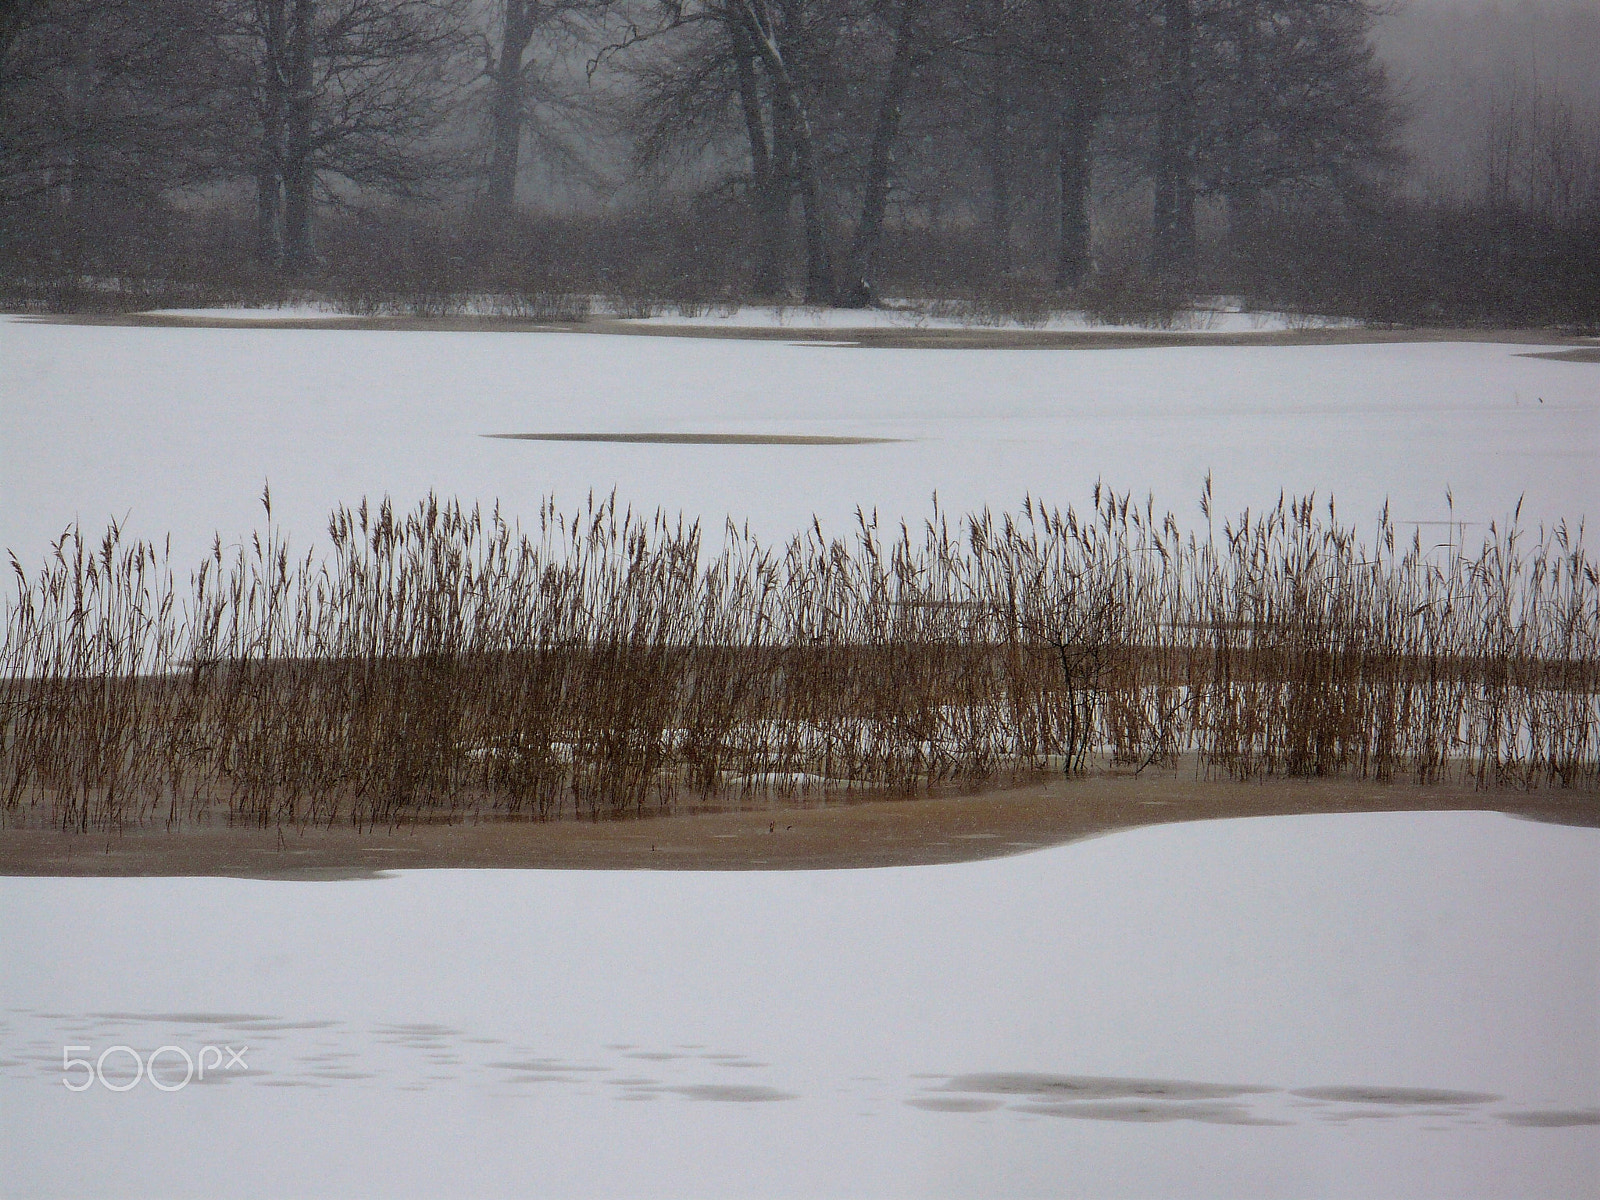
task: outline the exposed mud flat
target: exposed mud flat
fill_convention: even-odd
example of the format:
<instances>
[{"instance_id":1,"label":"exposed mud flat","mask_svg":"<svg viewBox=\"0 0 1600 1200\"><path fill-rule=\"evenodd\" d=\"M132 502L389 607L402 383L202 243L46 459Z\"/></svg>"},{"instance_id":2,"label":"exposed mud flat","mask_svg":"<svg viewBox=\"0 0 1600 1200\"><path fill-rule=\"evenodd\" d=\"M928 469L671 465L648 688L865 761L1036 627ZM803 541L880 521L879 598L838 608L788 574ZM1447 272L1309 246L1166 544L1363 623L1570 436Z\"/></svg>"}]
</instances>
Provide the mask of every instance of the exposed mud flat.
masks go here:
<instances>
[{"instance_id":1,"label":"exposed mud flat","mask_svg":"<svg viewBox=\"0 0 1600 1200\"><path fill-rule=\"evenodd\" d=\"M686 805L677 815L602 821L494 821L359 831L348 827L268 830L221 825L81 834L34 828L0 828L0 875L129 876L228 876L242 878L329 880L375 878L395 868L501 868L688 870L815 870L940 864L1000 858L1129 828L1217 818L1392 811L1496 811L1536 820L1600 827L1600 797L1592 793L1384 784L1351 780L1277 779L1250 783L1195 779L1191 771L1149 771L1074 779L1052 778L1026 786L910 799L792 802L733 811L696 811Z\"/></svg>"},{"instance_id":2,"label":"exposed mud flat","mask_svg":"<svg viewBox=\"0 0 1600 1200\"><path fill-rule=\"evenodd\" d=\"M1568 350L1528 354L1524 357L1588 364L1600 364L1600 346L1586 346Z\"/></svg>"}]
</instances>

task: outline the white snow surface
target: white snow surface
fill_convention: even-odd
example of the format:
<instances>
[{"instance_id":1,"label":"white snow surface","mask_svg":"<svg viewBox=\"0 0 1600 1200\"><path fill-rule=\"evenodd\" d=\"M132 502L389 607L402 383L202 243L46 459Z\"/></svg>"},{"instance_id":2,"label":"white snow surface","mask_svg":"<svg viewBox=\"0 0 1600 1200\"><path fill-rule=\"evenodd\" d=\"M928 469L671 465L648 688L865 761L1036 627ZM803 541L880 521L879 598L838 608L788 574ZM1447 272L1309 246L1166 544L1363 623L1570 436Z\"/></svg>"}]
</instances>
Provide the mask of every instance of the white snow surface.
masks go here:
<instances>
[{"instance_id":1,"label":"white snow surface","mask_svg":"<svg viewBox=\"0 0 1600 1200\"><path fill-rule=\"evenodd\" d=\"M570 511L592 490L640 507L703 518L713 536L730 516L771 540L805 528L816 513L828 533L849 533L856 507L915 524L929 516L935 491L945 512L1019 506L1026 493L1054 504L1086 504L1096 478L1174 510L1187 528L1202 524L1196 503L1210 471L1221 515L1276 504L1280 491L1336 498L1342 518L1370 526L1386 500L1401 526L1453 517L1473 522L1470 539L1523 503L1524 525L1600 513L1600 367L1523 356L1549 347L1466 343L1065 350L885 350L761 341L551 333L80 327L0 319L0 543L31 569L70 521L97 532L115 517L134 535L172 539L174 566L195 564L217 532L231 545L261 526L261 484L271 483L275 520L302 550L318 539L334 506L387 495L407 507L434 490L531 518L548 492ZM877 445L647 445L492 440L483 434L540 432L781 434L905 439ZM1442 525L1425 524L1423 537L1445 540Z\"/></svg>"},{"instance_id":2,"label":"white snow surface","mask_svg":"<svg viewBox=\"0 0 1600 1200\"><path fill-rule=\"evenodd\" d=\"M334 883L188 879L0 879L0 1178L4 1195L265 1195L1367 1197L1573 1197L1592 1193L1600 1152L1600 833L1475 812L1273 818L1149 827L1015 857L953 866L785 873L429 871ZM127 1093L63 1088L62 1047L187 1048L245 1045L248 1071L163 1094L144 1080ZM1047 1076L1081 1098L1051 1101Z\"/></svg>"}]
</instances>

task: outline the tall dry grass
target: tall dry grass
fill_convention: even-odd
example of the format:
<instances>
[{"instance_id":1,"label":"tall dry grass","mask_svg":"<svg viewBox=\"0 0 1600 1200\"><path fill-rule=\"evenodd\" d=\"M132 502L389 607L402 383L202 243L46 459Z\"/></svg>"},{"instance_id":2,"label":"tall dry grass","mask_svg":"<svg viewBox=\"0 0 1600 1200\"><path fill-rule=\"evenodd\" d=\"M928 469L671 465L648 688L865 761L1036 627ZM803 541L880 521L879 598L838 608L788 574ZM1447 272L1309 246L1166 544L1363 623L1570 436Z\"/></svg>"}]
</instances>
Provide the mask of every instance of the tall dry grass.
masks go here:
<instances>
[{"instance_id":1,"label":"tall dry grass","mask_svg":"<svg viewBox=\"0 0 1600 1200\"><path fill-rule=\"evenodd\" d=\"M773 547L730 525L713 542L698 525L618 509L614 497L567 515L547 500L526 533L502 515L432 498L408 513L386 502L333 513L326 555L293 555L264 495L266 529L232 555L220 546L181 584L163 552L112 527L96 542L73 528L32 575L16 561L0 659L0 814L6 822L89 831L151 821L375 825L481 816L602 818L758 793L868 789L887 794L1108 763L1139 769L1192 756L1203 773L1239 777L1324 775L1595 789L1600 780L1600 582L1576 531L1492 527L1479 545L1404 543L1385 514L1367 540L1307 499L1216 524L1206 495L1203 531L1098 488L1091 511L1045 509L1029 499L1017 513L936 514L917 532L860 513L852 538L829 539L817 525Z\"/></svg>"}]
</instances>

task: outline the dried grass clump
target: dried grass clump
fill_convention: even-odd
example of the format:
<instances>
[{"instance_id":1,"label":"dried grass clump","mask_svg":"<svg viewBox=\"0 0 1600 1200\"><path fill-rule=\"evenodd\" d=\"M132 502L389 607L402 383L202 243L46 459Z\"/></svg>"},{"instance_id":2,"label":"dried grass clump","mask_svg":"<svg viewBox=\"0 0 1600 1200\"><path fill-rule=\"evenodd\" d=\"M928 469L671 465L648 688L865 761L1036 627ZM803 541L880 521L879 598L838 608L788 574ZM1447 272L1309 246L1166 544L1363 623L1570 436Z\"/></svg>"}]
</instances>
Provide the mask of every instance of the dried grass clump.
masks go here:
<instances>
[{"instance_id":1,"label":"dried grass clump","mask_svg":"<svg viewBox=\"0 0 1600 1200\"><path fill-rule=\"evenodd\" d=\"M1208 490L1204 535L1097 487L1092 512L1046 510L1029 499L1016 514L934 515L916 535L861 513L852 539L828 539L817 524L778 547L729 526L711 551L699 526L618 509L614 497L567 516L547 500L527 534L501 516L432 498L404 515L387 502L333 513L327 556L292 556L265 494L266 530L231 558L220 544L180 588L163 554L112 526L96 544L71 529L33 577L17 563L0 656L0 820L88 831L151 821L364 826L473 817L602 818L770 793L912 793L947 780L968 783L1109 762L1137 769L1193 756L1203 773L1243 778L1310 775L1596 789L1600 784L1600 582L1576 532L1492 528L1480 546L1399 544L1386 514L1369 543L1306 499L1213 527Z\"/></svg>"}]
</instances>

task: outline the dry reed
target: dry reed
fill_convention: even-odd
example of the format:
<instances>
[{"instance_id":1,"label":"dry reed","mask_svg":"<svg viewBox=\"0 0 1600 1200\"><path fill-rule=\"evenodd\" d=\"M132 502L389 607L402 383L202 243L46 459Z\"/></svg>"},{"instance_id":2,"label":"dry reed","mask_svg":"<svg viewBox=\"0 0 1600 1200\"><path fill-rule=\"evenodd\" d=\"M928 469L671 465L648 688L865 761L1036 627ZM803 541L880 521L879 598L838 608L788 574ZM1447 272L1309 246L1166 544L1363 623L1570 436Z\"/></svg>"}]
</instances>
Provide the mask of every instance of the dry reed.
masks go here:
<instances>
[{"instance_id":1,"label":"dry reed","mask_svg":"<svg viewBox=\"0 0 1600 1200\"><path fill-rule=\"evenodd\" d=\"M263 494L267 528L233 556L219 543L183 588L154 544L126 541L114 524L97 543L72 528L31 577L16 560L0 658L0 821L86 831L154 821L365 826L471 817L615 817L746 795L867 789L889 794L1109 763L1139 769L1192 756L1202 773L1240 777L1324 775L1594 789L1600 784L1600 587L1578 531L1491 528L1480 546L1401 543L1386 513L1369 542L1306 499L1214 526L1208 487L1202 534L1098 487L1091 512L1046 510L1030 499L1015 514L935 515L916 534L860 513L851 539L828 539L818 525L777 547L730 526L710 552L700 526L618 509L614 496L568 516L547 500L528 534L501 516L432 498L403 515L388 502L333 513L326 557L292 555Z\"/></svg>"}]
</instances>

